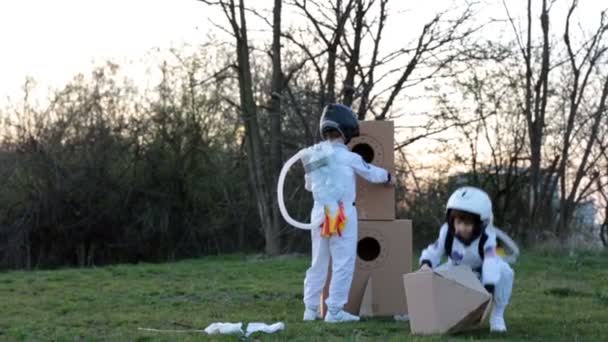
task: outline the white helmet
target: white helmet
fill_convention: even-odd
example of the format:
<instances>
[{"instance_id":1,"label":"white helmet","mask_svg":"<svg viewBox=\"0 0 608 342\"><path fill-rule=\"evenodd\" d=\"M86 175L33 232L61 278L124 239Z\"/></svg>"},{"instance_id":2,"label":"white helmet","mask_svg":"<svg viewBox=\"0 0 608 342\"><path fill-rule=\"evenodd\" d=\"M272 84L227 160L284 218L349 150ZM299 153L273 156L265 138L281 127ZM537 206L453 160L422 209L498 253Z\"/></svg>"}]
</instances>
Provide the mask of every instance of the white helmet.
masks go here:
<instances>
[{"instance_id":1,"label":"white helmet","mask_svg":"<svg viewBox=\"0 0 608 342\"><path fill-rule=\"evenodd\" d=\"M487 193L479 188L467 186L457 189L449 198L447 204L446 210L448 213L451 209L463 211L478 215L481 221L482 227L486 227L491 223L493 218L491 201Z\"/></svg>"}]
</instances>

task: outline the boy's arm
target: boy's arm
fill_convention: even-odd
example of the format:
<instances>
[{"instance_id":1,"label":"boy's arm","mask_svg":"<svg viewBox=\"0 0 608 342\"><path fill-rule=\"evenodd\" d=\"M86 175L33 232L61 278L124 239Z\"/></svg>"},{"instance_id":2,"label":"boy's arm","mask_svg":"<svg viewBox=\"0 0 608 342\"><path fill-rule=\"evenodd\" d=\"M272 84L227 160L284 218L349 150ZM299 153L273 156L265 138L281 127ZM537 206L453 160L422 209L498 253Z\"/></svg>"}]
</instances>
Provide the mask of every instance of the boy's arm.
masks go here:
<instances>
[{"instance_id":1,"label":"boy's arm","mask_svg":"<svg viewBox=\"0 0 608 342\"><path fill-rule=\"evenodd\" d=\"M350 153L350 165L357 174L368 181L372 183L387 183L391 182L391 175L387 170L365 162L361 156L355 153Z\"/></svg>"},{"instance_id":2,"label":"boy's arm","mask_svg":"<svg viewBox=\"0 0 608 342\"><path fill-rule=\"evenodd\" d=\"M437 240L422 251L419 261L420 266L428 265L428 267L432 268L437 267L445 253L445 240L447 233L447 224L444 224L440 230L439 236Z\"/></svg>"},{"instance_id":3,"label":"boy's arm","mask_svg":"<svg viewBox=\"0 0 608 342\"><path fill-rule=\"evenodd\" d=\"M500 272L499 257L496 253L496 236L491 230L487 231L488 238L484 246L484 259L482 269L482 282L488 291L492 293L495 285L498 281L500 277Z\"/></svg>"}]
</instances>

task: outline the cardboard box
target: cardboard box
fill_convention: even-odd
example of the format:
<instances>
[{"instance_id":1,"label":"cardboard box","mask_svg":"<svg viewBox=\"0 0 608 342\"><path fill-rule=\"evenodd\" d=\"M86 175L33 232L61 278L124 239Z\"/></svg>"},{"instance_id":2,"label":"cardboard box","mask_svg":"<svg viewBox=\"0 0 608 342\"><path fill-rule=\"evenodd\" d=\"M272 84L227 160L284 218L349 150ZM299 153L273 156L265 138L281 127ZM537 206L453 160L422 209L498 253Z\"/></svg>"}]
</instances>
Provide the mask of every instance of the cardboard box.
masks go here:
<instances>
[{"instance_id":1,"label":"cardboard box","mask_svg":"<svg viewBox=\"0 0 608 342\"><path fill-rule=\"evenodd\" d=\"M407 314L408 310L403 283L403 274L411 272L412 264L412 222L408 220L397 220L393 221L359 221L357 256L356 264L348 302L345 306L345 310L353 314L364 316L390 316ZM332 277L328 276L321 300L321 314L325 316L326 310L324 302L328 295L329 283Z\"/></svg>"},{"instance_id":2,"label":"cardboard box","mask_svg":"<svg viewBox=\"0 0 608 342\"><path fill-rule=\"evenodd\" d=\"M360 124L360 136L352 139L349 145L352 151L361 155L366 162L386 169L394 175L395 162L394 153L394 126L392 121L362 121ZM395 220L395 193L394 188L388 188L379 184L371 184L357 176L357 208L359 220Z\"/></svg>"},{"instance_id":3,"label":"cardboard box","mask_svg":"<svg viewBox=\"0 0 608 342\"><path fill-rule=\"evenodd\" d=\"M486 319L491 307L491 296L485 289L474 273L466 266L455 266L443 271L420 271L404 275L403 280L409 311L410 327L412 334L435 334L454 333L460 331L478 328Z\"/></svg>"}]
</instances>

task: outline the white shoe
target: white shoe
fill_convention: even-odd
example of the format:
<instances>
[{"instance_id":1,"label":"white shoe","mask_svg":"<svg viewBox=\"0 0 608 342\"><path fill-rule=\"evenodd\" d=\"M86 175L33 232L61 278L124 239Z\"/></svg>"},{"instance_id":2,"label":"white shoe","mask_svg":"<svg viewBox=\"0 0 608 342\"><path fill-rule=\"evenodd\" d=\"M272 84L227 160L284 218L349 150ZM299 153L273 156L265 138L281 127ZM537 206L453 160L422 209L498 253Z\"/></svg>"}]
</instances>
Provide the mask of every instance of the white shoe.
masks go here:
<instances>
[{"instance_id":1,"label":"white shoe","mask_svg":"<svg viewBox=\"0 0 608 342\"><path fill-rule=\"evenodd\" d=\"M493 332L499 332L503 333L507 331L507 329L505 321L502 312L505 310L499 310L498 311L496 307L494 307L491 314L490 321L490 331Z\"/></svg>"},{"instance_id":2,"label":"white shoe","mask_svg":"<svg viewBox=\"0 0 608 342\"><path fill-rule=\"evenodd\" d=\"M303 319L303 321L315 321L316 319L320 319L321 317L318 311L318 309L312 309L306 308L304 312Z\"/></svg>"},{"instance_id":3,"label":"white shoe","mask_svg":"<svg viewBox=\"0 0 608 342\"><path fill-rule=\"evenodd\" d=\"M327 313L325 318L325 322L330 323L352 322L355 322L360 320L359 316L353 315L343 310L339 310L335 315L330 312Z\"/></svg>"}]
</instances>

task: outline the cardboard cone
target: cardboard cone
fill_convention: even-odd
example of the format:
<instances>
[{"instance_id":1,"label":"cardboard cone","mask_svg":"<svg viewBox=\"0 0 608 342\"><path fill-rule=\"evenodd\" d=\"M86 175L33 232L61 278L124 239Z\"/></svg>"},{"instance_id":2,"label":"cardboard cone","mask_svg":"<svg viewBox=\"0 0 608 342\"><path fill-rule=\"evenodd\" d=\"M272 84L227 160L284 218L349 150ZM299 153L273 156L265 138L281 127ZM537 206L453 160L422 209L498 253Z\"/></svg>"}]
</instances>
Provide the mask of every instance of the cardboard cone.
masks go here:
<instances>
[{"instance_id":1,"label":"cardboard cone","mask_svg":"<svg viewBox=\"0 0 608 342\"><path fill-rule=\"evenodd\" d=\"M457 266L444 271L420 271L404 275L403 280L408 304L411 333L416 334L433 334L452 333L476 327L486 318L491 301L491 297L468 266Z\"/></svg>"}]
</instances>

